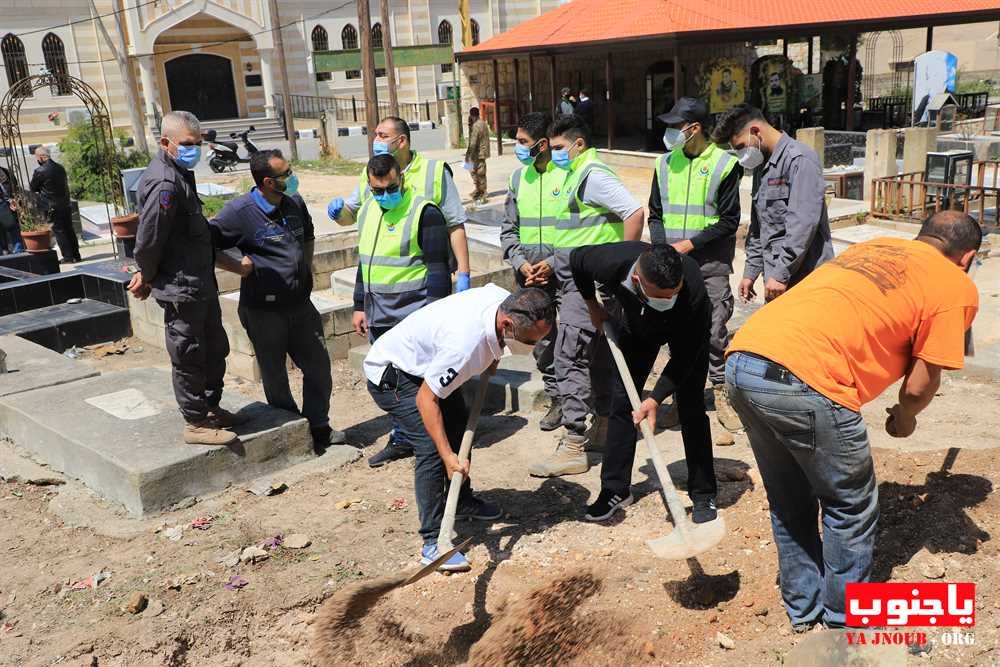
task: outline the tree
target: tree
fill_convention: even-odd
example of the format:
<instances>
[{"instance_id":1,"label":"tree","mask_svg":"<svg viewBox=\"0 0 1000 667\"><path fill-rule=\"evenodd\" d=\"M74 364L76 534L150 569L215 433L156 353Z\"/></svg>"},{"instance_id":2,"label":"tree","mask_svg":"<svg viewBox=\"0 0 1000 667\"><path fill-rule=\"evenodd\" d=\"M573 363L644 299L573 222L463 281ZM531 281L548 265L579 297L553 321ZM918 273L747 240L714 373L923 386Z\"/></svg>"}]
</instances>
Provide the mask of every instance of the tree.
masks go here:
<instances>
[{"instance_id":1,"label":"tree","mask_svg":"<svg viewBox=\"0 0 1000 667\"><path fill-rule=\"evenodd\" d=\"M96 129L89 120L69 124L67 133L59 143L59 149L68 172L70 191L73 198L82 200L103 201L111 194L106 192L107 184L103 182L105 171L104 143L100 138ZM115 162L118 170L145 166L149 164L150 158L149 154L138 150L127 152L121 147L127 136L125 132L118 130L113 133L116 145Z\"/></svg>"}]
</instances>

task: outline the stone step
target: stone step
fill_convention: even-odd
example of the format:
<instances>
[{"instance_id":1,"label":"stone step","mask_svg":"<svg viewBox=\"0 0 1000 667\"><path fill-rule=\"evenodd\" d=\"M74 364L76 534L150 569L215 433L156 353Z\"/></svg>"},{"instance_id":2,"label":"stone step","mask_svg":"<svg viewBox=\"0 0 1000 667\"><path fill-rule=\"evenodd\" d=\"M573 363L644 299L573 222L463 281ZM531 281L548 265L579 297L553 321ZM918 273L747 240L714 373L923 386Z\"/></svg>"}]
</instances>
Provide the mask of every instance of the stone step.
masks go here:
<instances>
[{"instance_id":1,"label":"stone step","mask_svg":"<svg viewBox=\"0 0 1000 667\"><path fill-rule=\"evenodd\" d=\"M533 411L546 409L549 400L545 393L541 374L537 369L533 358L525 355L512 355L502 359L496 373L491 379L483 410L490 413L506 412L527 414ZM371 346L365 345L351 348L349 355L351 367L362 375L362 364ZM466 399L470 404L473 399L478 380L474 378L462 386Z\"/></svg>"},{"instance_id":2,"label":"stone step","mask_svg":"<svg viewBox=\"0 0 1000 667\"><path fill-rule=\"evenodd\" d=\"M308 423L300 416L251 401L232 391L224 394L223 407L249 417L248 423L236 429L241 441L228 447L210 447L182 443L184 422L175 404L169 369L149 368L128 370L0 398L0 435L27 449L53 469L77 479L109 501L122 504L133 516L148 516L189 498L216 492L314 457Z\"/></svg>"}]
</instances>

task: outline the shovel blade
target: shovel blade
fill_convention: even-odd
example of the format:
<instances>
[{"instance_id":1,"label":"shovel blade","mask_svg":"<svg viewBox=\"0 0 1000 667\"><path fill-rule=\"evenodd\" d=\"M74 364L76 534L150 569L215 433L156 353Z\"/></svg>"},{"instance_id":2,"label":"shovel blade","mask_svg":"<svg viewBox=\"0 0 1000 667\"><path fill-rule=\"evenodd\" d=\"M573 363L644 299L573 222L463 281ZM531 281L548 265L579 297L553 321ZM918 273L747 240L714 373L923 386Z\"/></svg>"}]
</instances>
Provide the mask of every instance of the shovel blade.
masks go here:
<instances>
[{"instance_id":1,"label":"shovel blade","mask_svg":"<svg viewBox=\"0 0 1000 667\"><path fill-rule=\"evenodd\" d=\"M647 545L657 557L667 559L685 559L694 557L713 548L726 536L726 526L721 512L714 521L698 524L687 522L683 528L676 528L669 534L663 537L647 541Z\"/></svg>"},{"instance_id":2,"label":"shovel blade","mask_svg":"<svg viewBox=\"0 0 1000 667\"><path fill-rule=\"evenodd\" d=\"M400 585L405 586L410 585L431 574L437 571L439 567L449 559L457 552L465 548L471 541L473 537L469 537L459 544L448 550L441 553L437 559L422 568L403 581Z\"/></svg>"}]
</instances>

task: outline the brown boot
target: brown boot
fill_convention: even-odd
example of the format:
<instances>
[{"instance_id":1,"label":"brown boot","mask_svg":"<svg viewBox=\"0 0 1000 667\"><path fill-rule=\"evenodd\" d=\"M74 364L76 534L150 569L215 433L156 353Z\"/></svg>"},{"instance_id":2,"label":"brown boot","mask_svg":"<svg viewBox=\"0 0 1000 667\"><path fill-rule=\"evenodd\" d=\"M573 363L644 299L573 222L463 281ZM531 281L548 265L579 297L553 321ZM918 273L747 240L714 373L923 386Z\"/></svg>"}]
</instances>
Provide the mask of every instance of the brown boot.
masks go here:
<instances>
[{"instance_id":1,"label":"brown boot","mask_svg":"<svg viewBox=\"0 0 1000 667\"><path fill-rule=\"evenodd\" d=\"M725 429L732 433L741 433L744 429L742 422L730 403L726 384L718 384L713 386L714 397L717 420Z\"/></svg>"},{"instance_id":2,"label":"brown boot","mask_svg":"<svg viewBox=\"0 0 1000 667\"><path fill-rule=\"evenodd\" d=\"M246 423L248 419L245 415L228 411L220 406L216 406L208 411L208 419L216 428L226 429Z\"/></svg>"},{"instance_id":3,"label":"brown boot","mask_svg":"<svg viewBox=\"0 0 1000 667\"><path fill-rule=\"evenodd\" d=\"M210 418L200 422L186 424L184 429L183 436L184 442L188 444L212 446L225 446L233 443L238 440L238 436L234 433L225 429L217 428Z\"/></svg>"},{"instance_id":4,"label":"brown boot","mask_svg":"<svg viewBox=\"0 0 1000 667\"><path fill-rule=\"evenodd\" d=\"M555 477L563 475L581 474L588 471L589 465L585 450L588 443L586 436L582 436L566 433L561 438L554 452L533 463L529 467L529 475L537 477Z\"/></svg>"}]
</instances>

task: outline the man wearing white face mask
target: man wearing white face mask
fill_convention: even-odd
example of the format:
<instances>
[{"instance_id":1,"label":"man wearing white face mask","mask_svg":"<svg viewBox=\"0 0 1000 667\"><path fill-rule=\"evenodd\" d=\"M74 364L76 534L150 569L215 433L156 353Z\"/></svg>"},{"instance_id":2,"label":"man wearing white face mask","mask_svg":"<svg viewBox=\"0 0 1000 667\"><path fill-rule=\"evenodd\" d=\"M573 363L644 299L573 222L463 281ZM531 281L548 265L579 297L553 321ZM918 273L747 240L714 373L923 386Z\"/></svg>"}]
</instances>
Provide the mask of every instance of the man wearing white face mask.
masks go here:
<instances>
[{"instance_id":1,"label":"man wearing white face mask","mask_svg":"<svg viewBox=\"0 0 1000 667\"><path fill-rule=\"evenodd\" d=\"M730 404L725 385L725 352L730 338L727 324L733 313L734 301L729 278L733 271L736 237L741 215L739 189L743 173L737 159L708 140L708 111L704 101L691 97L680 98L669 112L657 118L668 126L664 136L664 145L670 152L658 157L654 170L649 201L649 229L653 243L669 243L679 252L690 256L699 264L712 307L709 378L712 385L718 422L733 433L742 430L742 425ZM677 414L674 408L668 421L676 423ZM733 444L729 438L716 444Z\"/></svg>"},{"instance_id":2,"label":"man wearing white face mask","mask_svg":"<svg viewBox=\"0 0 1000 667\"><path fill-rule=\"evenodd\" d=\"M760 110L748 105L740 105L726 112L719 118L713 138L716 143L728 143L737 151L740 165L754 171L754 191L751 221L746 242L746 264L739 290L744 301L755 297L753 286L757 278L763 273L766 302L774 299L799 282L818 266L834 256L825 198L826 186L818 156L812 149L770 125Z\"/></svg>"},{"instance_id":3,"label":"man wearing white face mask","mask_svg":"<svg viewBox=\"0 0 1000 667\"><path fill-rule=\"evenodd\" d=\"M569 257L574 282L587 306L595 330L602 331L603 323L611 318L623 354L637 389L642 390L663 345L668 345L670 358L649 396L634 413L621 378L615 373L612 379L609 428L601 475L601 493L587 509L585 520L602 522L633 501L630 488L637 436L636 425L646 418L655 429L657 407L673 393L679 410L688 474L687 488L693 503L692 521L702 523L716 519L715 497L717 492L709 421L706 411L703 389L708 372L711 307L698 263L669 245L628 242L576 248ZM606 310L596 298L597 285L616 300L616 305Z\"/></svg>"}]
</instances>

